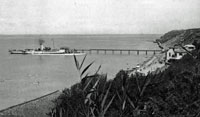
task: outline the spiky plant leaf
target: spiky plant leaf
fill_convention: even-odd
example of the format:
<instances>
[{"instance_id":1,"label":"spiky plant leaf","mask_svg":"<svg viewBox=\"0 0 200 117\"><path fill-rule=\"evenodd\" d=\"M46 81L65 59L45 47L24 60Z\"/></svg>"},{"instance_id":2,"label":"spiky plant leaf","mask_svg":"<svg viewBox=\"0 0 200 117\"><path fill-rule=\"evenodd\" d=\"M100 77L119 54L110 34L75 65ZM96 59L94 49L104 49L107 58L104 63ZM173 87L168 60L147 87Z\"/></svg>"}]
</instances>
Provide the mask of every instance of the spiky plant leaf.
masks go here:
<instances>
[{"instance_id":1,"label":"spiky plant leaf","mask_svg":"<svg viewBox=\"0 0 200 117\"><path fill-rule=\"evenodd\" d=\"M92 93L95 92L95 89L99 82L99 79L98 79L90 90L86 96L85 103L89 102L87 101L91 102L92 101L91 98Z\"/></svg>"},{"instance_id":2,"label":"spiky plant leaf","mask_svg":"<svg viewBox=\"0 0 200 117\"><path fill-rule=\"evenodd\" d=\"M75 55L73 55L74 57L74 59L77 70L79 70L80 73L79 67L79 63Z\"/></svg>"},{"instance_id":3,"label":"spiky plant leaf","mask_svg":"<svg viewBox=\"0 0 200 117\"><path fill-rule=\"evenodd\" d=\"M133 100L132 102L130 98L127 94L127 98L129 102L133 108L134 110L136 106L134 105Z\"/></svg>"},{"instance_id":4,"label":"spiky plant leaf","mask_svg":"<svg viewBox=\"0 0 200 117\"><path fill-rule=\"evenodd\" d=\"M136 83L139 93L141 92L141 89L139 84L138 77L135 77Z\"/></svg>"},{"instance_id":5,"label":"spiky plant leaf","mask_svg":"<svg viewBox=\"0 0 200 117\"><path fill-rule=\"evenodd\" d=\"M87 80L89 77L88 75L90 74L88 73L81 79L81 83L84 84Z\"/></svg>"},{"instance_id":6,"label":"spiky plant leaf","mask_svg":"<svg viewBox=\"0 0 200 117\"><path fill-rule=\"evenodd\" d=\"M121 102L122 100L122 99L118 91L118 89L116 92L118 97Z\"/></svg>"},{"instance_id":7,"label":"spiky plant leaf","mask_svg":"<svg viewBox=\"0 0 200 117\"><path fill-rule=\"evenodd\" d=\"M108 96L108 94L112 84L110 84L108 90L107 88L106 94L105 94L101 104L101 108L103 109L105 104L105 102Z\"/></svg>"},{"instance_id":8,"label":"spiky plant leaf","mask_svg":"<svg viewBox=\"0 0 200 117\"><path fill-rule=\"evenodd\" d=\"M103 111L103 115L105 115L106 112L112 103L116 95L114 95L111 100L110 100L108 104Z\"/></svg>"},{"instance_id":9,"label":"spiky plant leaf","mask_svg":"<svg viewBox=\"0 0 200 117\"><path fill-rule=\"evenodd\" d=\"M92 89L96 89L95 88L99 82L100 80L99 78L93 86Z\"/></svg>"},{"instance_id":10,"label":"spiky plant leaf","mask_svg":"<svg viewBox=\"0 0 200 117\"><path fill-rule=\"evenodd\" d=\"M102 88L102 92L105 92L106 88L104 87L106 87L107 75L107 74L103 76L104 82L103 84L102 82L103 86L101 84L100 88ZM103 93L98 97L100 99L98 100L103 100L104 96ZM101 78L101 80L102 80L102 79Z\"/></svg>"},{"instance_id":11,"label":"spiky plant leaf","mask_svg":"<svg viewBox=\"0 0 200 117\"><path fill-rule=\"evenodd\" d=\"M100 64L95 74L97 74L101 68L101 66Z\"/></svg>"},{"instance_id":12,"label":"spiky plant leaf","mask_svg":"<svg viewBox=\"0 0 200 117\"><path fill-rule=\"evenodd\" d=\"M79 65L79 69L80 71L86 58L87 54L86 54L83 59L80 66Z\"/></svg>"},{"instance_id":13,"label":"spiky plant leaf","mask_svg":"<svg viewBox=\"0 0 200 117\"><path fill-rule=\"evenodd\" d=\"M144 84L140 93L140 97L141 97L146 89L146 88L149 84L151 82L151 78L146 77L145 83Z\"/></svg>"},{"instance_id":14,"label":"spiky plant leaf","mask_svg":"<svg viewBox=\"0 0 200 117\"><path fill-rule=\"evenodd\" d=\"M82 76L89 68L94 62L95 61L91 62L88 66L87 65L83 71L82 70L81 76L82 78Z\"/></svg>"},{"instance_id":15,"label":"spiky plant leaf","mask_svg":"<svg viewBox=\"0 0 200 117\"><path fill-rule=\"evenodd\" d=\"M124 110L125 109L126 101L125 99L122 105L122 110Z\"/></svg>"},{"instance_id":16,"label":"spiky plant leaf","mask_svg":"<svg viewBox=\"0 0 200 117\"><path fill-rule=\"evenodd\" d=\"M83 89L84 92L92 81L94 79L92 78L91 78L88 82Z\"/></svg>"}]
</instances>

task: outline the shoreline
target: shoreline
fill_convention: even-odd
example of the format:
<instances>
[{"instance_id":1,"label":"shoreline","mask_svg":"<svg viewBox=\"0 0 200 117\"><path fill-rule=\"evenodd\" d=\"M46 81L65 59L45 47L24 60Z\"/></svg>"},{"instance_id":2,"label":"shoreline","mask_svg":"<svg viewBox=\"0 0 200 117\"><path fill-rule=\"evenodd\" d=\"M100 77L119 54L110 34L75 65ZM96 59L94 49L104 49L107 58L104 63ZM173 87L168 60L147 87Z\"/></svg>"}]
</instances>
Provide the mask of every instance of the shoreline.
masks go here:
<instances>
[{"instance_id":1,"label":"shoreline","mask_svg":"<svg viewBox=\"0 0 200 117\"><path fill-rule=\"evenodd\" d=\"M25 116L32 115L36 116L34 115L45 117L45 116L49 117L46 114L50 112L50 110L56 105L53 103L53 99L54 101L61 93L62 92L58 90L56 91L55 91L37 98L27 101L24 102L16 105L14 105L10 107L0 110L0 117L1 115L4 116ZM33 110L35 111L32 111Z\"/></svg>"},{"instance_id":2,"label":"shoreline","mask_svg":"<svg viewBox=\"0 0 200 117\"><path fill-rule=\"evenodd\" d=\"M134 75L138 73L145 76L149 73L155 73L155 74L159 72L159 71L163 71L166 67L164 58L165 54L163 53L159 53L158 55L154 55L152 56L148 59L143 62L138 64L138 67L137 65L134 69L133 67L134 70L129 73L129 75Z\"/></svg>"}]
</instances>

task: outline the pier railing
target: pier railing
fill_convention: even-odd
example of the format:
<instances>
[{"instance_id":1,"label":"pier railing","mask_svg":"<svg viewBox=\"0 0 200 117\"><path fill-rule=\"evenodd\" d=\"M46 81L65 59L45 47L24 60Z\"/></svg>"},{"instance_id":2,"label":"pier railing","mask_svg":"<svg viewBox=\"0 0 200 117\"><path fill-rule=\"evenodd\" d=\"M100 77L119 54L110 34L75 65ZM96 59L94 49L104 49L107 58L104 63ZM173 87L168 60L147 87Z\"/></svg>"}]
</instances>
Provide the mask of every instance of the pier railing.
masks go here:
<instances>
[{"instance_id":1,"label":"pier railing","mask_svg":"<svg viewBox=\"0 0 200 117\"><path fill-rule=\"evenodd\" d=\"M140 55L140 53L146 53L144 54L148 55L148 53L154 54L154 55L161 52L161 50L141 50L137 49L139 50L135 49L75 49L79 52L83 52L91 54L126 54L130 55L131 54L135 54Z\"/></svg>"}]
</instances>

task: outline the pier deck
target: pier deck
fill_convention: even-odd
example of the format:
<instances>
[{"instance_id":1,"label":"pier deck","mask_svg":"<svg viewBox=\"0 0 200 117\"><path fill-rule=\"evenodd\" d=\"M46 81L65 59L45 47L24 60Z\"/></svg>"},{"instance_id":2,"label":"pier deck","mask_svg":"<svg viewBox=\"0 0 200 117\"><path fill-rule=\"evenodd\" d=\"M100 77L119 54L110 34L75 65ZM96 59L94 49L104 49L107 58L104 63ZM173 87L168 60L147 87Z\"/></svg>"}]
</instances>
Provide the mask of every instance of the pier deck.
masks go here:
<instances>
[{"instance_id":1,"label":"pier deck","mask_svg":"<svg viewBox=\"0 0 200 117\"><path fill-rule=\"evenodd\" d=\"M148 53L154 54L154 55L159 53L162 51L160 50L141 50L137 49L139 50L133 49L75 49L79 52L83 52L91 54L129 54L127 55L135 54L140 55L140 53L146 53L144 54L148 55Z\"/></svg>"}]
</instances>

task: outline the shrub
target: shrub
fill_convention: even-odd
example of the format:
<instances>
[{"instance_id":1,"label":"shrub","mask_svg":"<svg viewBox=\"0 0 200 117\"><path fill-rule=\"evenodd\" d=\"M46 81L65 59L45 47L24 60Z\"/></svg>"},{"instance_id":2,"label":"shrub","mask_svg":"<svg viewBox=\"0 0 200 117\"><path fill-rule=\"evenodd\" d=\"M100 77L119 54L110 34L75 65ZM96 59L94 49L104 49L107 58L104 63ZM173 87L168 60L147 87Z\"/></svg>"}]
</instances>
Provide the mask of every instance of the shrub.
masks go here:
<instances>
[{"instance_id":1,"label":"shrub","mask_svg":"<svg viewBox=\"0 0 200 117\"><path fill-rule=\"evenodd\" d=\"M57 115L68 116L88 117L92 116L94 117L99 116L103 117L104 116L130 117L131 116L178 116L176 115L185 116L200 116L200 76L199 72L200 62L198 58L194 58L188 55L187 55L180 60L176 62L163 72L158 73L157 75L149 74L146 76L137 75L133 76L129 76L127 72L123 70L118 72L113 80L107 80L107 75L95 73L95 74L82 77L81 82L74 85L70 88L65 89L60 97L55 101L57 105L56 108L60 113L60 109L62 114L57 114Z\"/></svg>"}]
</instances>

